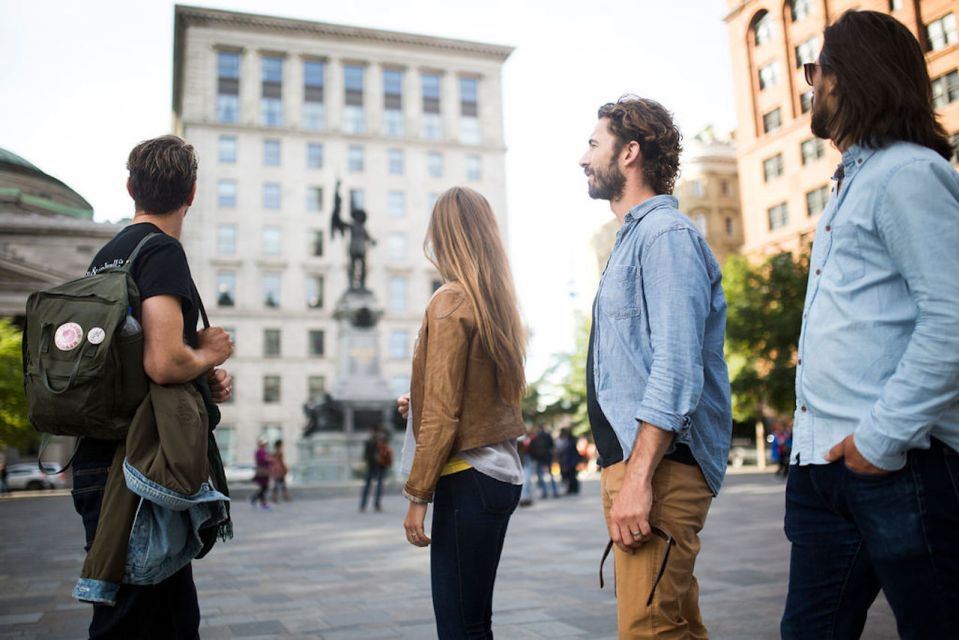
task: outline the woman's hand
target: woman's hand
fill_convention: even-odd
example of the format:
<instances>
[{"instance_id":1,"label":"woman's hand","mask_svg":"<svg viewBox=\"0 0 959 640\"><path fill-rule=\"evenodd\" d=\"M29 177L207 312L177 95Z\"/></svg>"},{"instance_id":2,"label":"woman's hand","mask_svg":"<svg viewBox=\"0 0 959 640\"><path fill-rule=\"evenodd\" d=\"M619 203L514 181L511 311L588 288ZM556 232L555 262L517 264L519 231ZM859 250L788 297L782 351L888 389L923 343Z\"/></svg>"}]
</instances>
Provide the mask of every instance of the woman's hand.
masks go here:
<instances>
[{"instance_id":1,"label":"woman's hand","mask_svg":"<svg viewBox=\"0 0 959 640\"><path fill-rule=\"evenodd\" d=\"M409 508L404 523L404 528L406 532L406 537L410 544L420 547L425 547L429 545L432 540L425 535L424 526L425 518L427 511L428 505L424 504L410 503Z\"/></svg>"},{"instance_id":2,"label":"woman's hand","mask_svg":"<svg viewBox=\"0 0 959 640\"><path fill-rule=\"evenodd\" d=\"M397 398L397 408L403 418L404 419L408 419L410 403L410 393L405 393Z\"/></svg>"}]
</instances>

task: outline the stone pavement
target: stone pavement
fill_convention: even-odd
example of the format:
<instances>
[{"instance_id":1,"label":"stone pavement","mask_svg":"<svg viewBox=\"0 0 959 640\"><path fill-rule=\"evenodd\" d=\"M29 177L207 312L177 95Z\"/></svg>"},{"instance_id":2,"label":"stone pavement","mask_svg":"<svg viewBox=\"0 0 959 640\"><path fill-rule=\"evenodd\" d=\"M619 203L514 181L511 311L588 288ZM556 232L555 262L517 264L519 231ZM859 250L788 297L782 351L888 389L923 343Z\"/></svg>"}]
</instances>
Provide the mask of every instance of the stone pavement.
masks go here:
<instances>
[{"instance_id":1,"label":"stone pavement","mask_svg":"<svg viewBox=\"0 0 959 640\"><path fill-rule=\"evenodd\" d=\"M322 638L326 639L435 638L430 600L428 552L407 545L401 526L406 501L393 494L384 500L385 512L358 514L356 498L301 499L264 512L238 500L234 506L237 537L194 564L203 615L201 635L205 639ZM585 481L582 496L543 501L517 512L510 524L494 601L494 630L498 639L572 638L615 639L615 614L612 590L599 591L597 569L606 538L598 497L599 482ZM704 618L713 638L735 640L776 638L786 585L788 547L782 533L782 482L767 474L729 475L723 493L714 503L702 537L703 549L697 566ZM82 527L68 496L0 500L0 639L84 638L90 607L74 602L69 595L82 563ZM863 638L879 640L895 639L895 622L881 596L870 614ZM612 577L612 562L606 567L607 579Z\"/></svg>"}]
</instances>

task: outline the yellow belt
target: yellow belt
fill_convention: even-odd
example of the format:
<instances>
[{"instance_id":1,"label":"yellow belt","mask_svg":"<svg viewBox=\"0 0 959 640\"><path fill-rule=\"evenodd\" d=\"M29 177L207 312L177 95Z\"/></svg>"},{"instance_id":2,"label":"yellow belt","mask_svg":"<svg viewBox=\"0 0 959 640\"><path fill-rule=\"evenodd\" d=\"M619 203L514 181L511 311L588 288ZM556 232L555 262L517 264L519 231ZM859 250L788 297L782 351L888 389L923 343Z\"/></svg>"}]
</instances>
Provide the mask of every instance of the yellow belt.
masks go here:
<instances>
[{"instance_id":1,"label":"yellow belt","mask_svg":"<svg viewBox=\"0 0 959 640\"><path fill-rule=\"evenodd\" d=\"M441 476L449 475L464 471L472 468L471 464L457 457L453 457L446 463L441 471Z\"/></svg>"}]
</instances>

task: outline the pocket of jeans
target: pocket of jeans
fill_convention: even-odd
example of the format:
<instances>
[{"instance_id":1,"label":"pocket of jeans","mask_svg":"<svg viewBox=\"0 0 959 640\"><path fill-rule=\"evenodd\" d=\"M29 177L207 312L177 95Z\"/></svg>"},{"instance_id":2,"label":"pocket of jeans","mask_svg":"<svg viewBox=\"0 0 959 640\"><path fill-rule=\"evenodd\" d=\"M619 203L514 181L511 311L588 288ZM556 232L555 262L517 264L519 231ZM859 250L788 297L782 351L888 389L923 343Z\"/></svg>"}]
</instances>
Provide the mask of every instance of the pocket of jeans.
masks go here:
<instances>
[{"instance_id":1,"label":"pocket of jeans","mask_svg":"<svg viewBox=\"0 0 959 640\"><path fill-rule=\"evenodd\" d=\"M611 318L617 319L634 318L642 314L641 302L643 297L643 291L641 275L641 268L636 266L613 266L608 268L601 290L601 304L603 314Z\"/></svg>"},{"instance_id":2,"label":"pocket of jeans","mask_svg":"<svg viewBox=\"0 0 959 640\"><path fill-rule=\"evenodd\" d=\"M474 470L471 474L483 507L484 511L488 513L503 515L509 515L514 511L518 504L521 490L520 486L500 481Z\"/></svg>"},{"instance_id":3,"label":"pocket of jeans","mask_svg":"<svg viewBox=\"0 0 959 640\"><path fill-rule=\"evenodd\" d=\"M846 475L857 480L867 483L872 483L879 484L884 480L892 480L896 479L902 470L900 470L884 473L877 474L869 473L863 473L855 471L848 467L844 460L842 463Z\"/></svg>"}]
</instances>

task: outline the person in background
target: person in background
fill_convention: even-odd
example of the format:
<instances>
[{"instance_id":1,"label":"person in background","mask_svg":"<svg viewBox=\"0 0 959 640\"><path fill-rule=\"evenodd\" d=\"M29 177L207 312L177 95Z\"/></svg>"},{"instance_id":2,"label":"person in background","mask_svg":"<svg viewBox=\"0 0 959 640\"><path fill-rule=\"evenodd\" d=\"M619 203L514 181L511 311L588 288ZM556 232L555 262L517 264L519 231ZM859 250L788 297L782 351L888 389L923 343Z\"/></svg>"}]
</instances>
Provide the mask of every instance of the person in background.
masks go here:
<instances>
[{"instance_id":1,"label":"person in background","mask_svg":"<svg viewBox=\"0 0 959 640\"><path fill-rule=\"evenodd\" d=\"M582 457L577 447L577 439L573 436L569 427L565 427L561 431L558 443L557 454L562 479L566 486L566 495L573 495L578 494L580 489L578 475L578 466L582 461Z\"/></svg>"},{"instance_id":2,"label":"person in background","mask_svg":"<svg viewBox=\"0 0 959 640\"><path fill-rule=\"evenodd\" d=\"M545 500L548 496L544 475L548 478L553 498L559 498L558 488L552 473L552 468L555 452L555 443L550 433L541 425L537 429L529 448L529 453L534 462L537 481L541 494L540 498Z\"/></svg>"},{"instance_id":3,"label":"person in background","mask_svg":"<svg viewBox=\"0 0 959 640\"><path fill-rule=\"evenodd\" d=\"M251 498L251 504L255 507L258 501L263 509L269 509L267 502L267 493L269 486L272 460L270 454L267 449L267 442L266 438L261 436L257 441L257 448L254 454L255 470L253 481L258 486L258 491Z\"/></svg>"},{"instance_id":4,"label":"person in background","mask_svg":"<svg viewBox=\"0 0 959 640\"><path fill-rule=\"evenodd\" d=\"M524 475L515 442L525 431L520 404L526 388L524 369L526 337L520 316L507 255L496 218L486 198L469 188L455 187L441 194L434 207L423 247L445 282L428 304L413 356L411 396L404 409L412 414L412 424L406 435L414 444L403 449L414 451L403 495L411 502L404 523L407 540L416 547L430 546L433 605L439 639L491 638L493 588L510 518L519 501ZM428 503L433 502L432 539L425 534L424 526Z\"/></svg>"},{"instance_id":5,"label":"person in background","mask_svg":"<svg viewBox=\"0 0 959 640\"><path fill-rule=\"evenodd\" d=\"M370 437L366 441L364 447L364 459L367 468L364 487L359 508L359 512L365 512L367 506L371 485L375 480L376 486L374 497L374 508L377 512L382 511L381 500L384 476L388 466L387 462L391 462L392 455L386 452L389 448L385 441L385 434L378 426L372 428Z\"/></svg>"},{"instance_id":6,"label":"person in background","mask_svg":"<svg viewBox=\"0 0 959 640\"><path fill-rule=\"evenodd\" d=\"M290 497L288 491L286 481L286 477L288 473L288 469L286 465L282 440L277 440L274 445L274 449L271 460L271 475L273 483L271 496L272 502L276 503L280 494L284 501L290 501Z\"/></svg>"},{"instance_id":7,"label":"person in background","mask_svg":"<svg viewBox=\"0 0 959 640\"><path fill-rule=\"evenodd\" d=\"M524 435L518 439L517 447L523 470L523 482L519 506L526 507L533 505L533 473L535 464L529 453L529 448L535 433L533 428L529 427Z\"/></svg>"}]
</instances>

